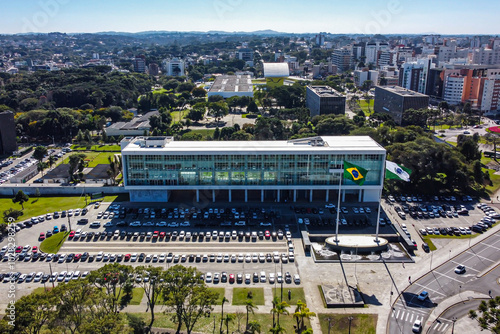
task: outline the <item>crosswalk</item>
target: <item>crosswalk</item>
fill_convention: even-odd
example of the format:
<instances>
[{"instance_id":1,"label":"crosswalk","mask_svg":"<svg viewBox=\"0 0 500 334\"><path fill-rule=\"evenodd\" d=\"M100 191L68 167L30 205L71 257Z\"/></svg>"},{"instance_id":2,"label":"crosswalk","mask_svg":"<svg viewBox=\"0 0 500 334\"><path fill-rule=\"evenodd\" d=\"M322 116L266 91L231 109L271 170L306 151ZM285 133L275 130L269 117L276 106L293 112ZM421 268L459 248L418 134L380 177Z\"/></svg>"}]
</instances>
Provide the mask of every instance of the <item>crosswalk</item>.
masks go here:
<instances>
[{"instance_id":1,"label":"crosswalk","mask_svg":"<svg viewBox=\"0 0 500 334\"><path fill-rule=\"evenodd\" d=\"M428 333L445 333L449 327L450 326L450 322L441 320L440 322L436 321L431 325L429 330Z\"/></svg>"},{"instance_id":2,"label":"crosswalk","mask_svg":"<svg viewBox=\"0 0 500 334\"><path fill-rule=\"evenodd\" d=\"M411 324L412 324L417 320L423 320L423 316L411 310L399 309L395 309L392 313L392 317L396 319L398 321L407 322Z\"/></svg>"},{"instance_id":3,"label":"crosswalk","mask_svg":"<svg viewBox=\"0 0 500 334\"><path fill-rule=\"evenodd\" d=\"M427 314L423 312L417 310L411 309L407 309L396 307L392 312L391 317L395 319L396 321L408 324L407 326L411 326L415 321L419 320L424 324L424 317L426 318ZM450 326L451 321L446 319L439 319L434 322L429 328L428 333L446 333Z\"/></svg>"}]
</instances>

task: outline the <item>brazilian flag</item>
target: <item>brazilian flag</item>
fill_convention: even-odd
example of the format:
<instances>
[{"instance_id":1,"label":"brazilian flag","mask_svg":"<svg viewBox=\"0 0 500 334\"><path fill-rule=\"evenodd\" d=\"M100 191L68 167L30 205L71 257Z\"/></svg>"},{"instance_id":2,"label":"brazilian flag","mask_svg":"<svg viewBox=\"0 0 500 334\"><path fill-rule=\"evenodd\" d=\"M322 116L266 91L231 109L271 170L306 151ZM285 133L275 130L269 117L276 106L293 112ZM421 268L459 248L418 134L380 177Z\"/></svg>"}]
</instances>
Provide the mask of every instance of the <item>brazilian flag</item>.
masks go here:
<instances>
[{"instance_id":1,"label":"brazilian flag","mask_svg":"<svg viewBox=\"0 0 500 334\"><path fill-rule=\"evenodd\" d=\"M355 183L359 185L363 185L364 182L368 171L367 170L363 168L350 163L346 161L344 161L344 173L343 175L345 179L348 179L354 181Z\"/></svg>"}]
</instances>

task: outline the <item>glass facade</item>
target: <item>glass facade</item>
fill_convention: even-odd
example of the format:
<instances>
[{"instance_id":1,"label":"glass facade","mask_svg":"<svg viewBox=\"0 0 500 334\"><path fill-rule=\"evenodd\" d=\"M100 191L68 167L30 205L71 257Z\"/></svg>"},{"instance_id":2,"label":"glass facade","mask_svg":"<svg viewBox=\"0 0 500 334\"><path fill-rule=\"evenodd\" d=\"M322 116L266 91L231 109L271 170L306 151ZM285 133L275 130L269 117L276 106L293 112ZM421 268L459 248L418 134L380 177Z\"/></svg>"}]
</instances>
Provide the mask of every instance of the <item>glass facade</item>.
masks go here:
<instances>
[{"instance_id":1,"label":"glass facade","mask_svg":"<svg viewBox=\"0 0 500 334\"><path fill-rule=\"evenodd\" d=\"M339 170L345 160L369 170L364 185L382 185L381 179L384 155L380 154L292 154L212 155L194 154L192 155L123 155L127 184L127 186L141 185L162 186L211 186L241 186L245 185L260 186L268 186L277 185L284 186L307 185L330 185L335 186L339 184ZM352 181L344 179L342 184L349 185L355 185ZM332 169L337 171L331 173Z\"/></svg>"}]
</instances>

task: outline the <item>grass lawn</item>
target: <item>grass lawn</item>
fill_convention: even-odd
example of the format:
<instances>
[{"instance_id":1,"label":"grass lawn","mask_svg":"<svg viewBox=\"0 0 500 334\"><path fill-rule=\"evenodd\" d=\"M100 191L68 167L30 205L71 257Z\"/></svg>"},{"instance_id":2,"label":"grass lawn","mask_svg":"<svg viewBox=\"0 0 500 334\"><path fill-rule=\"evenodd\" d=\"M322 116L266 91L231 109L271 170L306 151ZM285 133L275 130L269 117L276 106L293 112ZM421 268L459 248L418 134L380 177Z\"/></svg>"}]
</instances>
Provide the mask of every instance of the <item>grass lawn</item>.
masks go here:
<instances>
[{"instance_id":1,"label":"grass lawn","mask_svg":"<svg viewBox=\"0 0 500 334\"><path fill-rule=\"evenodd\" d=\"M220 327L220 313L211 313L211 317L200 317L194 328L194 332L203 333L210 333L214 332L214 325L217 333ZM249 314L249 321L257 321L261 326L261 333L268 333L270 328L272 328L273 319L272 314L262 313ZM244 333L246 318L246 312L240 312L233 321L229 323L229 333L236 332ZM171 320L172 314L156 313L155 318L154 327L167 328L175 329L176 325ZM291 315L280 315L280 325L285 328L285 333L294 333L293 325L297 324ZM135 315L139 316L148 324L150 317L148 313L135 313ZM310 327L310 323L307 319L306 322L307 326ZM223 330L226 331L226 327L223 323ZM185 330L183 325L183 330ZM360 331L359 333L364 333Z\"/></svg>"},{"instance_id":2,"label":"grass lawn","mask_svg":"<svg viewBox=\"0 0 500 334\"><path fill-rule=\"evenodd\" d=\"M500 175L493 174L495 173L495 170L491 169L487 169L488 172L490 176L490 180L492 181L492 185L490 186L486 186L486 191L491 194L495 193L500 187Z\"/></svg>"},{"instance_id":3,"label":"grass lawn","mask_svg":"<svg viewBox=\"0 0 500 334\"><path fill-rule=\"evenodd\" d=\"M378 317L378 315L374 314L319 314L319 318L321 327L323 333L329 333L327 332L342 334L352 333L375 334ZM351 322L350 331L349 328L349 322L348 317L350 316L353 318ZM331 324L330 332L328 329L329 325L328 318L330 318L330 326Z\"/></svg>"},{"instance_id":4,"label":"grass lawn","mask_svg":"<svg viewBox=\"0 0 500 334\"><path fill-rule=\"evenodd\" d=\"M108 157L112 157L117 153L113 152L101 152L85 151L87 152L83 152L86 156L85 160L88 162L88 167L95 167L99 164L109 164L109 162ZM69 163L69 156L67 156L61 163L65 164Z\"/></svg>"},{"instance_id":5,"label":"grass lawn","mask_svg":"<svg viewBox=\"0 0 500 334\"><path fill-rule=\"evenodd\" d=\"M71 197L31 197L29 201L24 204L23 215L18 219L21 220L54 212L63 210L81 208L85 207L85 196L73 196ZM13 203L11 197L7 198L0 198L0 213L10 208L21 209L21 205ZM109 196L105 196L102 202L115 202L128 201L129 197L128 194L119 194L121 195ZM34 186L33 192L34 194L36 188Z\"/></svg>"},{"instance_id":6,"label":"grass lawn","mask_svg":"<svg viewBox=\"0 0 500 334\"><path fill-rule=\"evenodd\" d=\"M364 100L360 100L359 99L358 104L366 116L370 116L374 111L374 100L372 99L369 104Z\"/></svg>"},{"instance_id":7,"label":"grass lawn","mask_svg":"<svg viewBox=\"0 0 500 334\"><path fill-rule=\"evenodd\" d=\"M225 293L225 288L212 288L212 287L208 289L210 290L217 293L219 295L217 300L216 303L218 305L220 305L222 302L223 297L224 299Z\"/></svg>"},{"instance_id":8,"label":"grass lawn","mask_svg":"<svg viewBox=\"0 0 500 334\"><path fill-rule=\"evenodd\" d=\"M97 145L87 146L73 145L72 144L71 149L75 151L108 151L121 152L121 149L120 145Z\"/></svg>"},{"instance_id":9,"label":"grass lawn","mask_svg":"<svg viewBox=\"0 0 500 334\"><path fill-rule=\"evenodd\" d=\"M248 299L248 292L252 292L253 296L253 300L255 305L264 305L264 289L262 288L234 288L233 291L233 296L232 305L244 305L246 300Z\"/></svg>"},{"instance_id":10,"label":"grass lawn","mask_svg":"<svg viewBox=\"0 0 500 334\"><path fill-rule=\"evenodd\" d=\"M433 243L430 237L428 236L423 236L422 238L424 242L428 244L430 251L433 251L437 249L437 248Z\"/></svg>"},{"instance_id":11,"label":"grass lawn","mask_svg":"<svg viewBox=\"0 0 500 334\"><path fill-rule=\"evenodd\" d=\"M133 288L132 291L132 299L130 303L130 305L140 305L141 302L144 295L144 289L142 288Z\"/></svg>"},{"instance_id":12,"label":"grass lawn","mask_svg":"<svg viewBox=\"0 0 500 334\"><path fill-rule=\"evenodd\" d=\"M46 253L51 253L56 254L62 246L64 242L69 234L68 230L67 232L61 232L54 235L48 238L41 242L40 246L40 250Z\"/></svg>"},{"instance_id":13,"label":"grass lawn","mask_svg":"<svg viewBox=\"0 0 500 334\"><path fill-rule=\"evenodd\" d=\"M186 110L179 111L175 111L171 112L172 120L172 124L176 122L178 122L183 119L188 115L189 111L189 110L184 109Z\"/></svg>"},{"instance_id":14,"label":"grass lawn","mask_svg":"<svg viewBox=\"0 0 500 334\"><path fill-rule=\"evenodd\" d=\"M284 287L283 290L283 301L287 302L290 305L297 305L297 301L300 300L305 303L305 295L303 289L304 288L290 288ZM273 296L276 296L281 297L281 288L273 288ZM288 290L292 291L291 292L291 298L289 301L288 296Z\"/></svg>"},{"instance_id":15,"label":"grass lawn","mask_svg":"<svg viewBox=\"0 0 500 334\"><path fill-rule=\"evenodd\" d=\"M215 132L215 129L196 129L188 131L191 133L198 133L205 137L210 136L208 137L213 137L213 133Z\"/></svg>"}]
</instances>

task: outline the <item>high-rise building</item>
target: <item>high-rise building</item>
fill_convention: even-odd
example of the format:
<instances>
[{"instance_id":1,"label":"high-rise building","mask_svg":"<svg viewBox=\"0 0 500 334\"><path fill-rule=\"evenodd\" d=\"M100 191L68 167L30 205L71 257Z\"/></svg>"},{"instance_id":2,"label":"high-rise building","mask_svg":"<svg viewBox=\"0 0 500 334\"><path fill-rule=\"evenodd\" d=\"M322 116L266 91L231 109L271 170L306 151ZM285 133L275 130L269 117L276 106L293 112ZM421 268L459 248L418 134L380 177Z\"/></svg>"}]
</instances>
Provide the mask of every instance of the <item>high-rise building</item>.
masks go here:
<instances>
[{"instance_id":1,"label":"high-rise building","mask_svg":"<svg viewBox=\"0 0 500 334\"><path fill-rule=\"evenodd\" d=\"M315 37L315 39L316 45L321 46L323 46L325 42L325 33L322 32L318 34Z\"/></svg>"},{"instance_id":2,"label":"high-rise building","mask_svg":"<svg viewBox=\"0 0 500 334\"><path fill-rule=\"evenodd\" d=\"M310 116L313 117L318 115L331 114L345 114L345 105L346 97L336 91L332 88L327 86L307 86L306 91L306 107L310 109Z\"/></svg>"},{"instance_id":3,"label":"high-rise building","mask_svg":"<svg viewBox=\"0 0 500 334\"><path fill-rule=\"evenodd\" d=\"M423 94L426 92L427 82L428 77L430 69L435 68L435 65L432 61L433 57L429 57L425 58L421 58L414 61L404 63L401 68L399 74L400 75L399 86L403 87L403 88L415 91Z\"/></svg>"},{"instance_id":4,"label":"high-rise building","mask_svg":"<svg viewBox=\"0 0 500 334\"><path fill-rule=\"evenodd\" d=\"M17 149L16 132L16 128L14 118L14 113L11 111L5 111L0 113L0 154L4 155L8 154L9 155L16 151Z\"/></svg>"},{"instance_id":5,"label":"high-rise building","mask_svg":"<svg viewBox=\"0 0 500 334\"><path fill-rule=\"evenodd\" d=\"M139 56L136 56L134 60L134 71L140 73L145 73L146 71L146 63L144 54Z\"/></svg>"},{"instance_id":6,"label":"high-rise building","mask_svg":"<svg viewBox=\"0 0 500 334\"><path fill-rule=\"evenodd\" d=\"M390 51L390 47L389 47L388 43L382 42L368 42L365 48L366 64L378 64L379 52Z\"/></svg>"},{"instance_id":7,"label":"high-rise building","mask_svg":"<svg viewBox=\"0 0 500 334\"><path fill-rule=\"evenodd\" d=\"M332 64L336 66L337 66L337 71L341 73L349 70L352 66L352 57L351 50L343 48L339 49L335 49L332 54Z\"/></svg>"}]
</instances>

